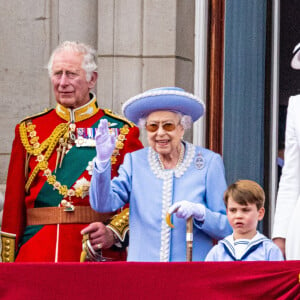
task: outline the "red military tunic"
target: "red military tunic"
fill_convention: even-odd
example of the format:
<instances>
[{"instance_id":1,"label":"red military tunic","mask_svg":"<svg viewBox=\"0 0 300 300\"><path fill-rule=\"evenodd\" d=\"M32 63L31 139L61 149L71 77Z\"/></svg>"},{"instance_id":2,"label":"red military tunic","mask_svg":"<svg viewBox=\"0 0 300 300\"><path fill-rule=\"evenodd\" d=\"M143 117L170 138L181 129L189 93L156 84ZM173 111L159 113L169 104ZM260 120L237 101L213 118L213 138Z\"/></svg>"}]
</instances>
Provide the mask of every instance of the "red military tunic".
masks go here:
<instances>
[{"instance_id":1,"label":"red military tunic","mask_svg":"<svg viewBox=\"0 0 300 300\"><path fill-rule=\"evenodd\" d=\"M62 154L63 139L79 130L85 132L88 128L97 127L100 118L107 118L112 129L118 133L118 137L115 150L112 157L112 177L117 175L117 171L126 153L142 148L142 144L139 140L139 130L128 121L111 113L107 110L102 110L97 107L95 96L88 104L76 110L71 111L59 105L55 109L27 119L16 126L7 180L2 227L2 261L13 261L14 250L16 250L16 262L46 262L79 261L82 248L82 236L80 232L89 223L53 224L28 225L28 209L35 208L55 207L62 206L61 200L65 199L69 203L75 207L82 206L89 206L89 200L88 189L91 176L91 172L88 167L92 165L91 161L96 155L95 147L77 147L73 144L68 153ZM125 250L103 250L103 255L114 260L126 260ZM71 132L68 123L74 119L76 127L75 131ZM77 134L76 143L82 141ZM56 151L61 143L60 152ZM11 249L15 240L15 249ZM72 212L67 212L63 214L72 214ZM58 165L62 159L61 167Z\"/></svg>"}]
</instances>

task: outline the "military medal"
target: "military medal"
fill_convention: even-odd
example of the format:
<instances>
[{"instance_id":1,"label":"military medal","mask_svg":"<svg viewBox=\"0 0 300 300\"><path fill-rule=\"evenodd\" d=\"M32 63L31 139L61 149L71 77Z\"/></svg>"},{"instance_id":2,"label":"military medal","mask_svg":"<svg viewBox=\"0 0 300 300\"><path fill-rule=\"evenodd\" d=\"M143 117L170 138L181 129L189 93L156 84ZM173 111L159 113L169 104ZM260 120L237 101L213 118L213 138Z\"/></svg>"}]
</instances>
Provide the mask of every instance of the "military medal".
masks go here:
<instances>
[{"instance_id":1,"label":"military medal","mask_svg":"<svg viewBox=\"0 0 300 300\"><path fill-rule=\"evenodd\" d=\"M98 128L77 128L76 133L76 137L75 141L76 147L95 147L96 145L95 139ZM115 133L114 134L117 138L121 130L118 128L109 128L109 133L111 134ZM116 123L109 123L109 127L111 127L117 125Z\"/></svg>"},{"instance_id":2,"label":"military medal","mask_svg":"<svg viewBox=\"0 0 300 300\"><path fill-rule=\"evenodd\" d=\"M76 126L74 123L70 123L67 131L64 135L64 136L59 139L59 145L56 150L57 152L56 164L55 168L55 172L57 171L57 167L61 168L63 161L64 158L67 152L72 146L75 140L75 134Z\"/></svg>"}]
</instances>

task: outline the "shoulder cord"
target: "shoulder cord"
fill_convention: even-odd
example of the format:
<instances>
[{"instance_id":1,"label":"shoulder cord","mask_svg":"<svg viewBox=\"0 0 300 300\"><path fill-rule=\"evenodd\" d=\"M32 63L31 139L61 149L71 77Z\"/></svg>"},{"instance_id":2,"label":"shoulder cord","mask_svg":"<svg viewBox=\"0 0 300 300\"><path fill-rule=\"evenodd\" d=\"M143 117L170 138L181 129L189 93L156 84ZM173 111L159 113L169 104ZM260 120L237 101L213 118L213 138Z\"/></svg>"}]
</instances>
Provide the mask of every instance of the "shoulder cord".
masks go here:
<instances>
[{"instance_id":1,"label":"shoulder cord","mask_svg":"<svg viewBox=\"0 0 300 300\"><path fill-rule=\"evenodd\" d=\"M20 133L21 141L27 153L31 155L38 156L45 150L46 150L44 157L38 163L32 172L29 178L26 183L25 190L27 193L34 179L40 170L46 170L48 167L48 160L53 152L55 147L59 140L67 131L69 127L69 123L62 123L57 126L52 132L50 136L41 144L36 147L31 146L28 140L27 132L30 132L32 124L30 124L26 129L25 123L21 123L20 128Z\"/></svg>"}]
</instances>

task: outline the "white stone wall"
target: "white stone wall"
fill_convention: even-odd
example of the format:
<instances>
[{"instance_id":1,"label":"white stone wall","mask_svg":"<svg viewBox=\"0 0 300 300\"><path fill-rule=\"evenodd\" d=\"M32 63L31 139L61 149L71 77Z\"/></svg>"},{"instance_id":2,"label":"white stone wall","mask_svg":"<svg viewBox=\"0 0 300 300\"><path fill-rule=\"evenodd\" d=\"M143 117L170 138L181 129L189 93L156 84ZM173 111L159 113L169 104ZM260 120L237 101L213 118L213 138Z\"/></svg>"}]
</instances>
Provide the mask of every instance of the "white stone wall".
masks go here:
<instances>
[{"instance_id":1,"label":"white stone wall","mask_svg":"<svg viewBox=\"0 0 300 300\"><path fill-rule=\"evenodd\" d=\"M18 1L14 0L10 1L0 0L0 35L1 39L0 56L0 103L1 107L0 114L0 134L1 138L0 149L0 184L5 184L6 176L12 141L14 134L14 127L17 122L27 115L40 111L44 108L49 106L49 86L47 75L44 71L44 66L49 53L49 18L49 4L46 5L47 1L38 1L34 0L22 1Z\"/></svg>"},{"instance_id":2,"label":"white stone wall","mask_svg":"<svg viewBox=\"0 0 300 300\"><path fill-rule=\"evenodd\" d=\"M90 44L98 49L99 78L97 88L98 99L101 106L111 108L119 114L122 103L130 97L147 89L162 86L177 85L193 93L194 43L194 0L60 0L0 0L0 36L1 40L0 55L0 134L1 138L0 149L0 191L4 191L15 124L26 116L39 112L45 108L55 105L48 76L45 67L52 49L63 40L78 40Z\"/></svg>"}]
</instances>

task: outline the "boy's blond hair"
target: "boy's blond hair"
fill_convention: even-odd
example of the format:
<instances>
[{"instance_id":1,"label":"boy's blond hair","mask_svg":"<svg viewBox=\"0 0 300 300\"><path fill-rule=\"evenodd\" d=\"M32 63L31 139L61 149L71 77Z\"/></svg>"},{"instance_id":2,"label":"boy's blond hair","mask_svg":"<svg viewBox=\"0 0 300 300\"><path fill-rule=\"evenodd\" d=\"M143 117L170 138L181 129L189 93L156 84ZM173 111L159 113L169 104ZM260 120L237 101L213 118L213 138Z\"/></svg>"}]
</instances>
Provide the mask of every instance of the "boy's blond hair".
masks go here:
<instances>
[{"instance_id":1,"label":"boy's blond hair","mask_svg":"<svg viewBox=\"0 0 300 300\"><path fill-rule=\"evenodd\" d=\"M227 208L227 206L229 197L230 197L236 202L241 205L254 204L255 204L258 210L264 206L265 199L265 195L264 191L261 186L257 183L251 180L239 180L234 183L230 185L227 189L224 194L224 201Z\"/></svg>"}]
</instances>

